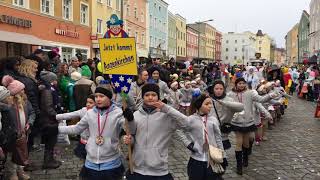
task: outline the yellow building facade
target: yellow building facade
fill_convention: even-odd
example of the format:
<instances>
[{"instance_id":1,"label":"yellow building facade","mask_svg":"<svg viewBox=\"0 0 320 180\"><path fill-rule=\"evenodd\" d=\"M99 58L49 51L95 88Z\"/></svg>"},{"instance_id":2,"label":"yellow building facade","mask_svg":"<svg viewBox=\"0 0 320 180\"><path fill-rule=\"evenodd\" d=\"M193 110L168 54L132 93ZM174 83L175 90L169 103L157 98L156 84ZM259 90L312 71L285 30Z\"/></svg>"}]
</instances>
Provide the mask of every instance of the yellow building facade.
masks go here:
<instances>
[{"instance_id":1,"label":"yellow building facade","mask_svg":"<svg viewBox=\"0 0 320 180\"><path fill-rule=\"evenodd\" d=\"M107 30L107 24L106 24L112 14L117 14L120 19L121 19L121 4L122 0L95 0L92 2L91 13L92 11L91 17L91 21L92 21L91 25L92 29L92 33L91 35L93 52L94 56L100 58L99 53L99 48L98 39L103 37Z\"/></svg>"},{"instance_id":2,"label":"yellow building facade","mask_svg":"<svg viewBox=\"0 0 320 180\"><path fill-rule=\"evenodd\" d=\"M206 40L205 45L206 53L206 57L207 59L211 59L214 60L215 58L215 35L216 29L210 25L208 24L206 24L205 29L205 34Z\"/></svg>"},{"instance_id":3,"label":"yellow building facade","mask_svg":"<svg viewBox=\"0 0 320 180\"><path fill-rule=\"evenodd\" d=\"M176 52L177 60L187 60L186 57L187 52L186 51L186 39L187 41L186 34L186 19L180 15L178 14L175 15L176 25Z\"/></svg>"},{"instance_id":4,"label":"yellow building facade","mask_svg":"<svg viewBox=\"0 0 320 180\"><path fill-rule=\"evenodd\" d=\"M265 59L269 61L271 58L271 46L272 40L267 34L263 34L261 30L260 29L256 35L256 53L261 53L261 59Z\"/></svg>"}]
</instances>

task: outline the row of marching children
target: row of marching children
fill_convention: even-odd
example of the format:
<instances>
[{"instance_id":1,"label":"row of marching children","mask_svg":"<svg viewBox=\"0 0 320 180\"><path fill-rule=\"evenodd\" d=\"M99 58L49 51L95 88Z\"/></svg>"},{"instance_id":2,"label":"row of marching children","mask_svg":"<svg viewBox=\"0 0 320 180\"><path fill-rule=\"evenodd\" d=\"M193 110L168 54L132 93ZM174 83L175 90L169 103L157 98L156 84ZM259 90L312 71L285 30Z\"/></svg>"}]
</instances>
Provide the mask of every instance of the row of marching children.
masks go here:
<instances>
[{"instance_id":1,"label":"row of marching children","mask_svg":"<svg viewBox=\"0 0 320 180\"><path fill-rule=\"evenodd\" d=\"M173 179L168 168L168 149L174 133L178 134L180 139L191 152L187 169L190 180L221 179L228 165L226 152L231 146L228 136L231 132L235 132L235 152L237 163L237 173L242 175L242 168L248 166L251 147L251 140L255 131L257 143L261 139L266 139L264 126L274 123L268 110L267 103L281 103L282 90L277 90L276 83L271 84L264 82L258 85L259 91L248 89L246 80L242 78L236 79L234 88L227 94L225 85L221 80L217 80L206 88L204 83L199 78L194 82L178 82L175 78L170 82L169 86L160 79L161 70L153 66L149 70L140 69L137 80L131 84L127 100L128 108L121 107L121 103L115 103L115 97L111 88L100 86L95 89L94 100L95 106L91 109L87 109L80 121L76 125L66 126L48 126L46 131L55 134L61 133L70 134L78 134L88 131L87 139L85 147L86 153L85 163L80 175L85 179L122 179L124 168L119 147L121 140L132 147L133 172L126 172L126 178L130 180ZM126 129L131 132L121 138L121 129ZM124 127L127 121L129 129Z\"/></svg>"}]
</instances>

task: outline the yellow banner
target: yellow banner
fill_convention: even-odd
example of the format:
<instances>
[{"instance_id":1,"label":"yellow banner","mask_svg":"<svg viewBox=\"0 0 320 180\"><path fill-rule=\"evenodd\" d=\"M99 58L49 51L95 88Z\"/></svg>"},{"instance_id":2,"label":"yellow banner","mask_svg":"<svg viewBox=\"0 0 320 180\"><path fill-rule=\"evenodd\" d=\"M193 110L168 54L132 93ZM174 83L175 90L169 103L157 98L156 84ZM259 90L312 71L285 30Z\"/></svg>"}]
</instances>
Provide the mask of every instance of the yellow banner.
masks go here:
<instances>
[{"instance_id":1,"label":"yellow banner","mask_svg":"<svg viewBox=\"0 0 320 180\"><path fill-rule=\"evenodd\" d=\"M105 74L114 74L133 75L137 75L137 58L136 49L135 38L111 38L109 39L99 39L100 52L103 72Z\"/></svg>"}]
</instances>

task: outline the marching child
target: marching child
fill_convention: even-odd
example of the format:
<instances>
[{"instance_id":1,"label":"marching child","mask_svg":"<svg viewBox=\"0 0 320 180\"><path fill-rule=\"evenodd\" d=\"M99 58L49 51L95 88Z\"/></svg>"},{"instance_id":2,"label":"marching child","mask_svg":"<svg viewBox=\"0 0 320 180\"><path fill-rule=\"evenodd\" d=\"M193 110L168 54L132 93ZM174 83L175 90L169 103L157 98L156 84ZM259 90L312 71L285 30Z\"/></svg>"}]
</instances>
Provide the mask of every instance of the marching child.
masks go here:
<instances>
[{"instance_id":1,"label":"marching child","mask_svg":"<svg viewBox=\"0 0 320 180\"><path fill-rule=\"evenodd\" d=\"M180 101L180 112L181 112L186 115L189 115L190 107L192 99L193 87L192 89L190 81L186 81L183 88L180 89L180 91L182 95Z\"/></svg>"},{"instance_id":2,"label":"marching child","mask_svg":"<svg viewBox=\"0 0 320 180\"><path fill-rule=\"evenodd\" d=\"M76 118L83 118L87 112L95 106L95 98L94 94L90 95L89 95L87 99L86 106L81 109L77 111L71 112L70 113L58 114L56 115L56 119L59 121L66 120L70 120ZM87 128L85 131L81 133L81 136L80 141L76 148L74 150L75 155L80 158L83 159L87 158L86 157L86 153L85 146L86 146L89 135L89 131Z\"/></svg>"},{"instance_id":3,"label":"marching child","mask_svg":"<svg viewBox=\"0 0 320 180\"><path fill-rule=\"evenodd\" d=\"M217 148L223 151L223 157L225 153L224 153L221 134L219 126L219 122L214 116L210 115L210 112L213 108L213 104L212 100L210 96L206 94L195 91L192 103L192 112L195 113L188 117L185 130L187 136L180 136L181 139L187 147L192 153L188 164L188 172L189 180L208 180L206 179L215 180L220 179L220 172L218 173L211 165L211 161L210 157L208 153L209 149L209 145ZM223 159L224 163L221 162L225 168L226 163L226 159Z\"/></svg>"},{"instance_id":4,"label":"marching child","mask_svg":"<svg viewBox=\"0 0 320 180\"><path fill-rule=\"evenodd\" d=\"M180 102L180 100L182 96L182 94L178 88L179 88L179 83L176 81L174 82L169 86L171 87L170 91L170 95L168 99L168 104L175 108L175 109L179 110Z\"/></svg>"},{"instance_id":5,"label":"marching child","mask_svg":"<svg viewBox=\"0 0 320 180\"><path fill-rule=\"evenodd\" d=\"M231 97L234 101L239 102L244 104L244 110L239 113L235 114L231 122L231 129L235 132L236 142L236 146L235 150L237 165L237 174L242 175L242 167L248 167L248 159L250 148L249 140L250 136L256 129L255 122L253 118L253 102L259 102L263 103L268 101L276 95L272 94L269 94L263 97L258 95L257 91L249 90L248 91L246 82L244 78L238 78L235 82L235 86L232 90L227 96Z\"/></svg>"},{"instance_id":6,"label":"marching child","mask_svg":"<svg viewBox=\"0 0 320 180\"><path fill-rule=\"evenodd\" d=\"M112 91L102 87L97 87L95 91L95 100L96 106L88 111L84 117L76 125L68 126L62 126L58 127L59 133L70 134L79 134L89 128L89 137L86 146L86 150L87 152L85 164L81 172L83 178L87 180L120 180L124 171L120 156L121 156L118 148L119 142L119 136L123 123L124 125L125 117L129 121L133 120L133 114L128 108L124 112L112 103ZM49 126L49 130L54 133L58 133L56 127L50 128Z\"/></svg>"},{"instance_id":7,"label":"marching child","mask_svg":"<svg viewBox=\"0 0 320 180\"><path fill-rule=\"evenodd\" d=\"M125 135L124 141L127 145L131 143L134 145L133 156L133 161L135 165L133 168L133 174L128 173L126 176L128 180L151 180L155 179L160 180L174 180L168 169L168 148L173 134L179 125L182 127L187 117L172 107L160 101L160 89L158 85L154 84L147 84L142 87L143 106L139 110L134 113L134 120L130 129L136 129L130 133L134 135L133 137Z\"/></svg>"}]
</instances>

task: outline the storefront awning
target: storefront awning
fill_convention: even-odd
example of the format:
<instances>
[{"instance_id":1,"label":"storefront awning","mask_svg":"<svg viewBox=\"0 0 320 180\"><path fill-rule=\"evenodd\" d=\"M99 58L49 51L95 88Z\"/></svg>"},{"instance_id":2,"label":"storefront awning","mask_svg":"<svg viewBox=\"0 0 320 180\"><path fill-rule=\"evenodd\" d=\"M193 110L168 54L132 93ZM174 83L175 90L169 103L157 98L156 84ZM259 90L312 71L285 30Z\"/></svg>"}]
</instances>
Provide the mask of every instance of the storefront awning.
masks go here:
<instances>
[{"instance_id":1,"label":"storefront awning","mask_svg":"<svg viewBox=\"0 0 320 180\"><path fill-rule=\"evenodd\" d=\"M9 42L19 43L24 44L37 45L41 45L46 46L50 45L50 43L35 36L27 34L16 33L14 32L0 31L0 41Z\"/></svg>"}]
</instances>

